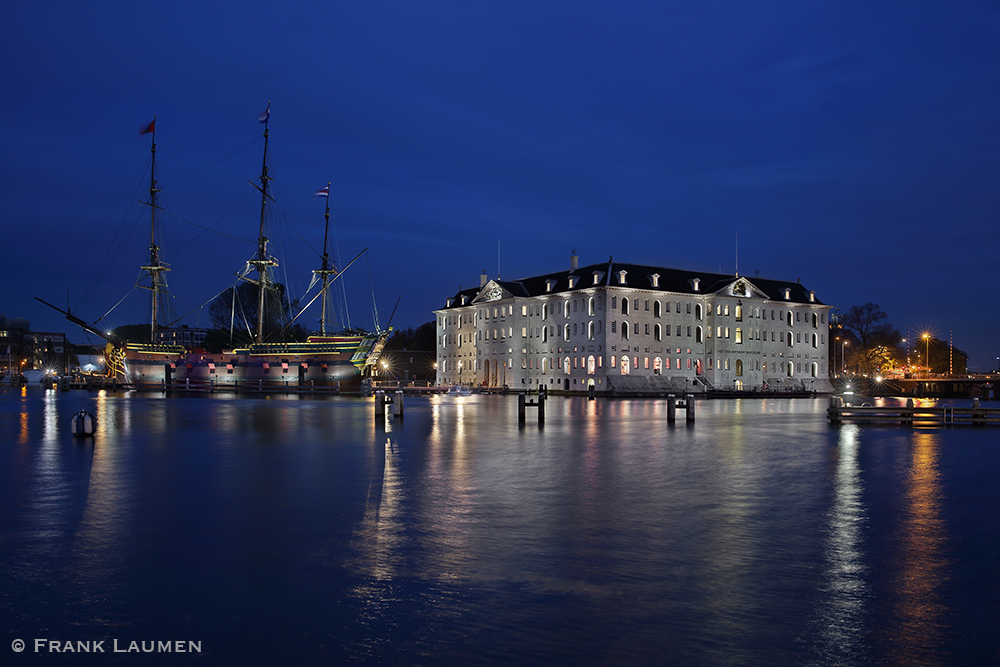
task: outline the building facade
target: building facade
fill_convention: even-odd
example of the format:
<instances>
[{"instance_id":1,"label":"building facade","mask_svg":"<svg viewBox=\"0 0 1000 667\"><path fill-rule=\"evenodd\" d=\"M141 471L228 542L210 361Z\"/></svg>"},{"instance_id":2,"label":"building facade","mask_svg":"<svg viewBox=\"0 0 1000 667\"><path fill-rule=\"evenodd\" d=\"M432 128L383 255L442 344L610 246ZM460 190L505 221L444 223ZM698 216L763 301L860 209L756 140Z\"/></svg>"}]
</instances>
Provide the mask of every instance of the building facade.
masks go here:
<instances>
[{"instance_id":1,"label":"building facade","mask_svg":"<svg viewBox=\"0 0 1000 667\"><path fill-rule=\"evenodd\" d=\"M462 290L447 300L445 307L436 311L438 379L440 383L535 389L544 384L548 389L584 392L593 384L598 392L699 392L710 390L778 391L786 390L830 392L827 337L829 309L799 283L613 262L578 267L577 257L571 257L570 270L513 281L489 280L484 273L478 288Z\"/></svg>"}]
</instances>

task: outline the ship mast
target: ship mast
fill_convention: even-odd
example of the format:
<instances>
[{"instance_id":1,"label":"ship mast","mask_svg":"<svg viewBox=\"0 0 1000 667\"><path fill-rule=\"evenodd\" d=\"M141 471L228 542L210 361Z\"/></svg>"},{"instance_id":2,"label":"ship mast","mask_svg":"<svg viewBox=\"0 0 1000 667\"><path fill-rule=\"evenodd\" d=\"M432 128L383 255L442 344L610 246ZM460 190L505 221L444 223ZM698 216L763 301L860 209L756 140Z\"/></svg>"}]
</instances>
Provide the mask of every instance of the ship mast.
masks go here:
<instances>
[{"instance_id":1,"label":"ship mast","mask_svg":"<svg viewBox=\"0 0 1000 667\"><path fill-rule=\"evenodd\" d=\"M328 240L330 210L329 205L329 193L330 183L327 184L326 191L325 225L324 242L322 260L322 268L313 272L321 276L322 282L322 294L320 322L320 335L325 336L327 332L326 327L328 307L327 304L328 292L331 276L339 275L337 269L331 265L329 255L327 250Z\"/></svg>"},{"instance_id":2,"label":"ship mast","mask_svg":"<svg viewBox=\"0 0 1000 667\"><path fill-rule=\"evenodd\" d=\"M262 195L257 258L248 262L252 266L258 271L258 316L255 342L259 344L264 342L265 294L270 282L269 268L277 265L277 260L267 257L267 238L265 234L265 221L266 205L268 197L267 190L267 184L270 179L267 168L268 128L270 101L266 111L260 115L259 119L264 125L264 155L259 189Z\"/></svg>"},{"instance_id":3,"label":"ship mast","mask_svg":"<svg viewBox=\"0 0 1000 667\"><path fill-rule=\"evenodd\" d=\"M147 289L151 291L150 302L150 316L151 328L150 343L156 344L159 314L160 293L166 290L166 282L162 272L169 271L169 268L161 263L159 257L159 249L156 243L156 225L157 197L159 192L155 178L155 155L156 151L155 140L155 115L153 121L144 129L143 133L152 133L151 152L152 156L151 161L149 194L150 220L150 252L148 265L139 267L150 276L150 285Z\"/></svg>"}]
</instances>

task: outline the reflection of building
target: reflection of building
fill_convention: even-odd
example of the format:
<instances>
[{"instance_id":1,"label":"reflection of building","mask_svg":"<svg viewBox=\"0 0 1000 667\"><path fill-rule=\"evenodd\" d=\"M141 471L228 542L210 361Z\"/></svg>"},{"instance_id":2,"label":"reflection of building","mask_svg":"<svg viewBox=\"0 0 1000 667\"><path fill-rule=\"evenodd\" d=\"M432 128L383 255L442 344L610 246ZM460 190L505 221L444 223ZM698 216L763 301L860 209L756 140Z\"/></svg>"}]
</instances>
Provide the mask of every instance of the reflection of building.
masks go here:
<instances>
[{"instance_id":1,"label":"reflection of building","mask_svg":"<svg viewBox=\"0 0 1000 667\"><path fill-rule=\"evenodd\" d=\"M579 267L574 255L569 270L512 281L488 280L484 272L478 288L459 291L436 313L438 377L445 383L505 385L515 388L549 385L554 389L585 391L592 383L599 392L611 389L629 392L790 389L832 391L828 380L827 319L829 309L799 283L612 262Z\"/></svg>"},{"instance_id":2,"label":"reflection of building","mask_svg":"<svg viewBox=\"0 0 1000 667\"><path fill-rule=\"evenodd\" d=\"M8 318L0 314L0 368L7 372L8 364L21 370L51 370L61 374L67 371L68 352L65 333L43 332L31 332L29 321L21 318Z\"/></svg>"},{"instance_id":3,"label":"reflection of building","mask_svg":"<svg viewBox=\"0 0 1000 667\"><path fill-rule=\"evenodd\" d=\"M158 343L166 345L180 345L190 348L199 347L203 346L208 330L206 329L193 329L185 325L176 328L160 329L157 332Z\"/></svg>"}]
</instances>

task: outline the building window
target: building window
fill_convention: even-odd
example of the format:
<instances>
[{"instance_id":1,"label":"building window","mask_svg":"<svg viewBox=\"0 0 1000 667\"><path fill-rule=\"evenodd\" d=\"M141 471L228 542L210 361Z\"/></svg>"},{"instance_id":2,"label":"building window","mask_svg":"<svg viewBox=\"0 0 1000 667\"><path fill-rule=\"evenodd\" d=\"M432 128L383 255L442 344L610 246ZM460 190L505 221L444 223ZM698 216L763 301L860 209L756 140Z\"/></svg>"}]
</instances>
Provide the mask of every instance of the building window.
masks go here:
<instances>
[{"instance_id":1,"label":"building window","mask_svg":"<svg viewBox=\"0 0 1000 667\"><path fill-rule=\"evenodd\" d=\"M592 322L588 322L588 339L590 340L594 340L595 336L594 326L594 322L590 321Z\"/></svg>"},{"instance_id":2,"label":"building window","mask_svg":"<svg viewBox=\"0 0 1000 667\"><path fill-rule=\"evenodd\" d=\"M617 323L616 321L612 321L611 324L611 333L616 333L616 329Z\"/></svg>"},{"instance_id":3,"label":"building window","mask_svg":"<svg viewBox=\"0 0 1000 667\"><path fill-rule=\"evenodd\" d=\"M700 321L703 319L702 314L702 306L701 304L697 304L695 308L695 316L696 320Z\"/></svg>"},{"instance_id":4,"label":"building window","mask_svg":"<svg viewBox=\"0 0 1000 667\"><path fill-rule=\"evenodd\" d=\"M662 361L660 357L655 357L653 361L653 370L655 375L661 374L662 368Z\"/></svg>"},{"instance_id":5,"label":"building window","mask_svg":"<svg viewBox=\"0 0 1000 667\"><path fill-rule=\"evenodd\" d=\"M591 296L588 301L588 316L595 316L595 299Z\"/></svg>"},{"instance_id":6,"label":"building window","mask_svg":"<svg viewBox=\"0 0 1000 667\"><path fill-rule=\"evenodd\" d=\"M738 303L735 307L735 317L737 321L742 321L743 317L743 310L742 305Z\"/></svg>"},{"instance_id":7,"label":"building window","mask_svg":"<svg viewBox=\"0 0 1000 667\"><path fill-rule=\"evenodd\" d=\"M655 318L661 317L661 304L658 300L654 301L654 306L653 313Z\"/></svg>"},{"instance_id":8,"label":"building window","mask_svg":"<svg viewBox=\"0 0 1000 667\"><path fill-rule=\"evenodd\" d=\"M587 373L591 375L595 374L596 368L595 357L592 355L587 358Z\"/></svg>"},{"instance_id":9,"label":"building window","mask_svg":"<svg viewBox=\"0 0 1000 667\"><path fill-rule=\"evenodd\" d=\"M621 331L622 340L629 340L629 327L627 322L623 322L622 326Z\"/></svg>"},{"instance_id":10,"label":"building window","mask_svg":"<svg viewBox=\"0 0 1000 667\"><path fill-rule=\"evenodd\" d=\"M628 315L629 313L629 302L627 298L623 298L622 301L622 307L621 314L624 315Z\"/></svg>"},{"instance_id":11,"label":"building window","mask_svg":"<svg viewBox=\"0 0 1000 667\"><path fill-rule=\"evenodd\" d=\"M735 344L743 344L743 333L741 328L735 328Z\"/></svg>"},{"instance_id":12,"label":"building window","mask_svg":"<svg viewBox=\"0 0 1000 667\"><path fill-rule=\"evenodd\" d=\"M735 363L735 376L743 376L743 363L741 359L737 359Z\"/></svg>"},{"instance_id":13,"label":"building window","mask_svg":"<svg viewBox=\"0 0 1000 667\"><path fill-rule=\"evenodd\" d=\"M621 356L621 364L620 371L622 375L629 375L629 358L626 356Z\"/></svg>"},{"instance_id":14,"label":"building window","mask_svg":"<svg viewBox=\"0 0 1000 667\"><path fill-rule=\"evenodd\" d=\"M649 335L649 324L647 321L644 326L644 331L645 335Z\"/></svg>"},{"instance_id":15,"label":"building window","mask_svg":"<svg viewBox=\"0 0 1000 667\"><path fill-rule=\"evenodd\" d=\"M696 331L696 343L702 343L703 341L703 330L701 326L698 326L695 331Z\"/></svg>"},{"instance_id":16,"label":"building window","mask_svg":"<svg viewBox=\"0 0 1000 667\"><path fill-rule=\"evenodd\" d=\"M661 333L662 333L660 324L656 324L654 327L654 338L657 342L661 340Z\"/></svg>"}]
</instances>

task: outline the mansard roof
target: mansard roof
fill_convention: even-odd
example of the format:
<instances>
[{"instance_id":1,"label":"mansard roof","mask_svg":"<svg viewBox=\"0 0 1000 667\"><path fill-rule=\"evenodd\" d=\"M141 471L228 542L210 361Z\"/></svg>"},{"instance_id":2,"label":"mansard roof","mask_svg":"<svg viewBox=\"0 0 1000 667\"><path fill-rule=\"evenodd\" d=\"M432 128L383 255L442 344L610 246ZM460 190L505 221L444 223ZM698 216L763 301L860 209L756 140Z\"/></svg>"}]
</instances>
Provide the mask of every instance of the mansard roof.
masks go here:
<instances>
[{"instance_id":1,"label":"mansard roof","mask_svg":"<svg viewBox=\"0 0 1000 667\"><path fill-rule=\"evenodd\" d=\"M600 287L630 289L695 296L715 294L748 298L761 298L773 301L817 305L825 305L817 299L810 299L810 292L798 281L793 282L753 277L722 274L610 261L511 281L490 280L485 287L460 290L455 294L448 309L493 300L484 294L494 284L507 293L504 297L533 297L547 295L567 295ZM738 283L747 288L745 295L733 290ZM625 271L625 284L620 284L619 277ZM462 296L466 297L463 305Z\"/></svg>"}]
</instances>

